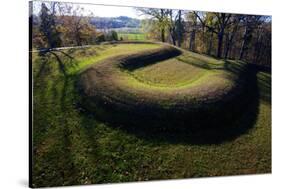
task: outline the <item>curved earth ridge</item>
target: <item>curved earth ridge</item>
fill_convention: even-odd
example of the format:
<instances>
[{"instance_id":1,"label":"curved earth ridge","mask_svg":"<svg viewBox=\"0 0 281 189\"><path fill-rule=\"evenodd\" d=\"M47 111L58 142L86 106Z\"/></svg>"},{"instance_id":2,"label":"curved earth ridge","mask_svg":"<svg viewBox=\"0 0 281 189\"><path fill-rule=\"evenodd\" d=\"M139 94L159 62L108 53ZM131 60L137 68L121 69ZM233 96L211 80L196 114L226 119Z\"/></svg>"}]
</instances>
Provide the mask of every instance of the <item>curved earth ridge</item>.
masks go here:
<instances>
[{"instance_id":1,"label":"curved earth ridge","mask_svg":"<svg viewBox=\"0 0 281 189\"><path fill-rule=\"evenodd\" d=\"M117 56L104 60L100 63L92 66L80 74L79 87L82 97L82 104L85 109L94 113L103 119L126 123L135 123L145 121L169 120L184 121L192 122L197 120L207 122L215 120L228 119L229 115L228 110L231 110L231 116L235 115L241 108L244 104L240 102L243 95L243 82L238 82L238 75L225 71L219 71L207 73L193 82L179 87L163 87L155 86L142 82L131 76L128 72L161 61L179 56L185 51L168 45L164 45L159 48L132 54Z\"/></svg>"}]
</instances>

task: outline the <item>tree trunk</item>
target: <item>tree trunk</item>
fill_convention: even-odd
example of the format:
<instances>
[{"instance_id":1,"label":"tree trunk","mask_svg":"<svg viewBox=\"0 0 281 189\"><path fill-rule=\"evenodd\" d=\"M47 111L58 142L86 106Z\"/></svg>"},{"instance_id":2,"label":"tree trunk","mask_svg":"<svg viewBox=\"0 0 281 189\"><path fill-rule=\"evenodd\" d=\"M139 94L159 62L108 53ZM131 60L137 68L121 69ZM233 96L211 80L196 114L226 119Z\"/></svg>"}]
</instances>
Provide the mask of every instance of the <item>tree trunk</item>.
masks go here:
<instances>
[{"instance_id":1,"label":"tree trunk","mask_svg":"<svg viewBox=\"0 0 281 189\"><path fill-rule=\"evenodd\" d=\"M189 49L190 51L194 51L195 49L195 35L196 37L195 29L193 29L190 36L190 40Z\"/></svg>"},{"instance_id":2,"label":"tree trunk","mask_svg":"<svg viewBox=\"0 0 281 189\"><path fill-rule=\"evenodd\" d=\"M210 55L211 55L212 48L213 44L213 32L211 32L211 35L209 41L208 49L207 54Z\"/></svg>"},{"instance_id":3,"label":"tree trunk","mask_svg":"<svg viewBox=\"0 0 281 189\"><path fill-rule=\"evenodd\" d=\"M76 36L76 40L77 46L81 46L82 45L81 42L80 36L77 32Z\"/></svg>"},{"instance_id":4,"label":"tree trunk","mask_svg":"<svg viewBox=\"0 0 281 189\"><path fill-rule=\"evenodd\" d=\"M175 33L174 29L172 28L170 28L170 37L174 46L176 46L176 41L174 33Z\"/></svg>"},{"instance_id":5,"label":"tree trunk","mask_svg":"<svg viewBox=\"0 0 281 189\"><path fill-rule=\"evenodd\" d=\"M242 60L243 58L246 47L246 40L248 33L248 26L246 26L245 29L243 36L243 39L240 51L239 60Z\"/></svg>"},{"instance_id":6,"label":"tree trunk","mask_svg":"<svg viewBox=\"0 0 281 189\"><path fill-rule=\"evenodd\" d=\"M259 60L261 56L260 57L261 51L261 45L262 37L261 33L263 32L259 31L258 30L257 39L255 43L254 49L254 53L253 62L255 64L258 64Z\"/></svg>"},{"instance_id":7,"label":"tree trunk","mask_svg":"<svg viewBox=\"0 0 281 189\"><path fill-rule=\"evenodd\" d=\"M164 42L165 42L165 29L163 28L161 28L161 41Z\"/></svg>"},{"instance_id":8,"label":"tree trunk","mask_svg":"<svg viewBox=\"0 0 281 189\"><path fill-rule=\"evenodd\" d=\"M231 44L230 46L230 42L228 42L226 46L224 58L225 59L229 58L228 57L228 55L230 48Z\"/></svg>"},{"instance_id":9,"label":"tree trunk","mask_svg":"<svg viewBox=\"0 0 281 189\"><path fill-rule=\"evenodd\" d=\"M231 36L227 36L226 43L225 52L224 59L227 59L228 57L228 55L232 46L232 44L234 36L234 32L233 32L229 35Z\"/></svg>"},{"instance_id":10,"label":"tree trunk","mask_svg":"<svg viewBox=\"0 0 281 189\"><path fill-rule=\"evenodd\" d=\"M222 50L223 41L224 33L224 28L219 32L218 33L218 42L217 57L220 58L221 58Z\"/></svg>"},{"instance_id":11,"label":"tree trunk","mask_svg":"<svg viewBox=\"0 0 281 189\"><path fill-rule=\"evenodd\" d=\"M162 23L165 16L164 9L159 10L161 11L161 19L159 21L161 22L161 26L162 24L160 31L161 29L161 41L164 42L165 42L165 27L163 25L163 23Z\"/></svg>"},{"instance_id":12,"label":"tree trunk","mask_svg":"<svg viewBox=\"0 0 281 189\"><path fill-rule=\"evenodd\" d=\"M224 58L227 59L228 57L229 52L231 52L231 49L233 44L233 40L238 27L238 25L235 25L229 37L229 34L226 40L226 45L225 54Z\"/></svg>"},{"instance_id":13,"label":"tree trunk","mask_svg":"<svg viewBox=\"0 0 281 189\"><path fill-rule=\"evenodd\" d=\"M179 16L178 21L178 33L177 31L178 37L178 47L181 47L182 34L181 31L182 33L181 29L182 27L181 23L182 25L181 20L181 10L179 10L178 13L178 18Z\"/></svg>"},{"instance_id":14,"label":"tree trunk","mask_svg":"<svg viewBox=\"0 0 281 189\"><path fill-rule=\"evenodd\" d=\"M174 22L173 17L172 10L169 11L170 19L170 23L169 28L170 38L172 42L173 45L176 46L176 23L177 25L176 20Z\"/></svg>"}]
</instances>

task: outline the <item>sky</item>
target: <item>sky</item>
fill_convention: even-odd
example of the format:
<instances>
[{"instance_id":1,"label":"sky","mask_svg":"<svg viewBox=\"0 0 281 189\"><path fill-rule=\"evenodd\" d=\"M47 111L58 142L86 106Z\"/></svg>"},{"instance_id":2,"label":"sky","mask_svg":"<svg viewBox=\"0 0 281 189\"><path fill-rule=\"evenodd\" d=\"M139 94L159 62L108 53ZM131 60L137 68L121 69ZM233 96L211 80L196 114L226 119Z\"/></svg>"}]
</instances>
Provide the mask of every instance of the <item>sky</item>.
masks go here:
<instances>
[{"instance_id":1,"label":"sky","mask_svg":"<svg viewBox=\"0 0 281 189\"><path fill-rule=\"evenodd\" d=\"M138 18L140 17L138 12L132 7L111 6L100 5L80 5L86 8L84 9L90 10L93 12L94 16L105 17L111 17L126 16L134 18Z\"/></svg>"},{"instance_id":2,"label":"sky","mask_svg":"<svg viewBox=\"0 0 281 189\"><path fill-rule=\"evenodd\" d=\"M85 16L89 10L90 11L92 12L94 16L101 17L111 17L126 16L134 18L138 18L141 19L145 17L143 15L141 16L136 9L132 7L116 6L101 5L85 4L74 4L74 6L79 6L84 8L85 10ZM35 14L39 14L40 9L42 1L34 1L33 7L33 13Z\"/></svg>"},{"instance_id":3,"label":"sky","mask_svg":"<svg viewBox=\"0 0 281 189\"><path fill-rule=\"evenodd\" d=\"M148 17L144 15L141 15L134 7L116 6L103 5L85 4L73 3L73 6L79 6L84 8L85 10L85 16L89 15L89 11L93 13L93 16L98 17L110 17L127 16L133 18L144 19ZM41 3L45 1L34 1L33 2L33 13L38 15L40 11L41 5ZM271 17L268 19L271 20Z\"/></svg>"}]
</instances>

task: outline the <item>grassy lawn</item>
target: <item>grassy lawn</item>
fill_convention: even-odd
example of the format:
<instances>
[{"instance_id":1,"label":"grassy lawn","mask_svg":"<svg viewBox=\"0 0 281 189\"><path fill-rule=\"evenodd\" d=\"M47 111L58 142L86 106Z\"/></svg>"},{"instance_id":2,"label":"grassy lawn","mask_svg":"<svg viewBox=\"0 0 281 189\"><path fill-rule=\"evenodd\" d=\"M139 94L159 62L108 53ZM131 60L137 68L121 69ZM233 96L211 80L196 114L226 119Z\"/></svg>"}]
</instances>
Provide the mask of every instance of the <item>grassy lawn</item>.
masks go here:
<instances>
[{"instance_id":1,"label":"grassy lawn","mask_svg":"<svg viewBox=\"0 0 281 189\"><path fill-rule=\"evenodd\" d=\"M118 33L118 34L119 41L122 37L123 39L124 40L131 40L138 41L142 41L146 40L145 35L146 34L140 33Z\"/></svg>"},{"instance_id":2,"label":"grassy lawn","mask_svg":"<svg viewBox=\"0 0 281 189\"><path fill-rule=\"evenodd\" d=\"M43 56L34 53L32 58L34 95L33 100L33 153L34 157L33 172L33 179L34 187L45 186L70 185L98 183L153 180L165 179L245 174L266 173L271 172L271 74L261 72L257 73L259 92L258 103L255 107L254 112L246 112L243 119L232 121L239 127L252 118L251 126L239 135L220 142L204 143L201 135L197 133L179 133L168 137L159 133L148 133L144 131L132 132L125 130L119 125L112 126L105 122L98 121L95 116L86 113L77 106L79 95L75 87L75 83L79 73L90 65L99 63L103 59L117 55L137 52L141 50L159 48L156 44L113 44L107 45L94 46L90 48L66 50L59 52L49 53ZM196 79L199 79L210 72L217 72L208 69L214 68L223 69L226 65L223 61L188 52L178 58L164 61L132 71L131 76L142 82L157 86L174 86L192 82ZM231 61L228 64L239 64ZM191 140L192 136L195 140Z\"/></svg>"}]
</instances>

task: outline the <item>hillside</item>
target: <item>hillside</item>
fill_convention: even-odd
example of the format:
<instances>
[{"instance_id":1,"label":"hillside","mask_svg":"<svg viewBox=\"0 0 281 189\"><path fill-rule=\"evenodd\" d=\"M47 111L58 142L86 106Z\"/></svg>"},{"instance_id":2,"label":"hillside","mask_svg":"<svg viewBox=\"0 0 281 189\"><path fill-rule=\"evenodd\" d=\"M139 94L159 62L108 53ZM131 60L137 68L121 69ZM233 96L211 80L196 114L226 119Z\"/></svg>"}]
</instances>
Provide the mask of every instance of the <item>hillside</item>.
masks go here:
<instances>
[{"instance_id":1,"label":"hillside","mask_svg":"<svg viewBox=\"0 0 281 189\"><path fill-rule=\"evenodd\" d=\"M232 79L225 74L229 72L234 74L242 68L242 63L233 61L225 61L186 51L182 55L177 56L140 67L131 69L129 63L122 68L114 67L110 60L125 57L134 58L132 54L159 52L159 44L135 44L103 44L81 49L68 49L41 56L34 52L32 58L34 81L34 102L33 153L34 157L33 176L33 187L115 182L155 180L164 179L229 175L266 173L271 172L271 111L270 94L271 77L269 73L253 70L246 75L252 78L248 80L249 86L255 87L255 93L243 108L242 115L238 119L232 117L233 109L218 113L217 118L221 118L226 115L232 118L228 124L222 123L212 127L201 130L189 127L181 129L178 124L171 124L172 127L165 126L160 122L153 124L142 124L135 126L131 124L116 124L101 120L102 117L112 116L111 112L101 107L91 110L96 113L90 113L81 107L80 101L81 95L76 88L76 84L81 74L88 69L102 68L98 69L101 74L114 69L114 75L108 74L105 80L99 77L100 81L99 85L114 82L128 92L133 91L130 95L119 90L114 95L127 96L126 102L138 95L142 95L145 105L151 105L154 99L148 98L144 95L158 90L162 96L172 90L178 90L185 87L193 91L192 87L200 85L217 91L219 86L230 86L220 82L216 86L209 87L215 80L213 74L225 76L225 80ZM169 111L173 103L165 104L163 111ZM174 97L167 98L170 102L174 102ZM210 97L202 99L211 103ZM101 92L108 92L109 88L104 88ZM190 99L186 98L181 100L188 103ZM133 84L131 88L126 88L126 86ZM199 102L196 98L200 96L195 96L195 102ZM241 98L239 106L245 98ZM112 80L113 77L120 80ZM144 93L138 91L144 89ZM210 79L204 81L206 77ZM184 95L179 93L179 97ZM112 87L117 85L108 85Z\"/></svg>"},{"instance_id":2,"label":"hillside","mask_svg":"<svg viewBox=\"0 0 281 189\"><path fill-rule=\"evenodd\" d=\"M121 16L117 17L94 17L91 21L92 24L96 26L97 29L110 28L125 28L123 27L130 28L139 28L141 23L141 20L133 18L132 18L125 16Z\"/></svg>"}]
</instances>

